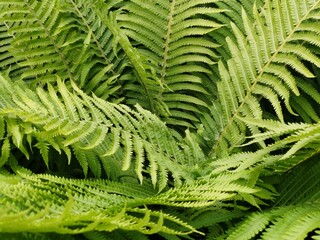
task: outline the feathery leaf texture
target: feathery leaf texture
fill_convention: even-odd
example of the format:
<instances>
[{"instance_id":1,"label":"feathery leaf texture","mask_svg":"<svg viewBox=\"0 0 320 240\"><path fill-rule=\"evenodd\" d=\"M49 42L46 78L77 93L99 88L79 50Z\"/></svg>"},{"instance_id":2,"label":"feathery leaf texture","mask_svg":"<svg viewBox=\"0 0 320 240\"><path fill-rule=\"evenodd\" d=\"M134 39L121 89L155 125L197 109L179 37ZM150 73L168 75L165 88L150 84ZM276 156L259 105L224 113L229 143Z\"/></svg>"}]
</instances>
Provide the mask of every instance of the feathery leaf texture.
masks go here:
<instances>
[{"instance_id":1,"label":"feathery leaf texture","mask_svg":"<svg viewBox=\"0 0 320 240\"><path fill-rule=\"evenodd\" d=\"M319 228L320 217L319 202L311 202L303 205L284 206L260 213L253 213L239 224L236 228L230 230L228 234L224 236L224 239L232 240L233 239L249 240L259 236L260 238L265 240L280 239L292 240L290 239L302 240L307 238L307 236L319 236L318 232L312 232Z\"/></svg>"},{"instance_id":2,"label":"feathery leaf texture","mask_svg":"<svg viewBox=\"0 0 320 240\"><path fill-rule=\"evenodd\" d=\"M168 240L191 239L303 239L307 238L320 239L319 185L320 101L320 0L314 0L142 0L0 0L0 239L106 239L133 240L164 239Z\"/></svg>"},{"instance_id":3,"label":"feathery leaf texture","mask_svg":"<svg viewBox=\"0 0 320 240\"><path fill-rule=\"evenodd\" d=\"M211 155L223 156L232 153L234 149L245 141L246 127L236 116L240 116L259 119L263 118L261 103L262 99L270 103L278 119L284 122L283 109L283 104L288 112L294 113L290 104L290 94L300 95L297 82L293 74L300 74L307 78L313 78L314 74L306 66L307 62L316 66L320 67L320 58L305 47L302 42L319 45L317 41L319 32L316 28L320 5L319 1L304 1L300 3L293 1L265 1L263 8L259 11L254 5L253 12L253 20L251 21L246 12L242 9L242 21L245 29L243 33L236 24L230 23L235 39L227 37L226 41L232 57L224 63L219 61L219 72L222 80L218 83L219 103L212 106L212 113L217 106L224 115L217 117L220 121L209 120L207 128L210 135L214 135L211 151ZM260 131L253 125L249 125L250 132L256 135ZM303 28L307 25L314 27ZM259 144L264 146L263 142Z\"/></svg>"},{"instance_id":4,"label":"feathery leaf texture","mask_svg":"<svg viewBox=\"0 0 320 240\"><path fill-rule=\"evenodd\" d=\"M69 79L78 82L79 86L87 93L93 92L101 98L106 99L115 94L121 88L116 83L117 78L126 66L124 53L120 51L115 54L112 47L112 33L102 24L100 19L88 8L83 7L84 1L62 1L58 0L50 1L34 1L15 1L11 2L5 1L0 2L0 7L1 11L0 18L1 26L4 31L0 38L4 41L3 54L0 60L3 67L7 67L10 72L10 76L14 79L21 79L30 82L34 85L38 83L55 82L55 74L64 80ZM95 87L99 84L99 88Z\"/></svg>"},{"instance_id":5,"label":"feathery leaf texture","mask_svg":"<svg viewBox=\"0 0 320 240\"><path fill-rule=\"evenodd\" d=\"M179 125L186 127L194 127L190 120L194 122L200 122L195 112L201 112L201 109L206 109L210 100L210 94L204 86L203 81L199 74L209 74L209 66L215 63L216 56L213 51L218 45L208 40L206 35L222 26L216 22L211 20L207 15L221 12L222 10L209 6L216 0L208 0L188 2L188 1L171 0L161 1L163 0L152 1L132 0L123 6L120 13L116 18L121 27L120 31L135 45L140 44L139 50L136 51L136 55L141 59L142 65L147 65L149 69L145 67L145 71L150 72L151 76L149 81L145 81L146 88L150 88L158 101L163 101L169 111L170 117L164 119L168 124ZM131 89L133 95L141 95L141 87L137 86L133 86L130 82L127 87ZM197 107L200 111L196 111Z\"/></svg>"},{"instance_id":6,"label":"feathery leaf texture","mask_svg":"<svg viewBox=\"0 0 320 240\"><path fill-rule=\"evenodd\" d=\"M45 232L70 233L74 234L88 232L94 229L98 231L112 231L116 229L135 230L145 234L152 234L158 232L180 235L184 235L193 232L197 232L190 223L182 221L178 217L165 212L169 209L164 208L162 212L147 208L155 204L162 206L190 208L194 207L201 208L213 205L219 205L221 201L228 201L238 192L251 193L258 190L228 182L226 178L214 179L217 181L203 181L195 182L191 185L186 185L160 193L155 190L150 182L141 185L134 182L122 183L96 179L86 180L67 179L46 174L39 174L35 175L22 168L14 167L16 175L1 172L1 181L0 185L1 207L0 226L1 232L38 231ZM185 229L180 231L172 228L173 223ZM28 201L24 199L35 196Z\"/></svg>"},{"instance_id":7,"label":"feathery leaf texture","mask_svg":"<svg viewBox=\"0 0 320 240\"><path fill-rule=\"evenodd\" d=\"M96 177L101 177L101 168L103 167L107 175L119 176L126 173L130 176L136 176L142 183L145 173L149 174L154 185L159 184L160 190L166 186L170 172L178 185L183 178L188 181L192 179L192 172L188 167L192 169L195 159L201 161L200 156L194 156L192 149L182 142L180 147L171 135L170 130L154 115L138 106L136 112L126 106L110 103L94 96L89 97L72 82L72 93L61 80L57 79L58 91L53 88L51 84L47 84L48 92L38 86L35 92L28 90L24 83L19 84L13 83L1 76L0 81L1 86L0 95L1 100L0 107L0 113L7 127L4 135L6 139L2 145L2 166L8 158L9 142L13 144L29 157L28 143L39 149L47 166L53 159L49 159L48 152L48 145L60 153L64 151L70 162L72 151L78 160L86 176L89 167ZM111 165L118 166L118 170L107 168Z\"/></svg>"}]
</instances>

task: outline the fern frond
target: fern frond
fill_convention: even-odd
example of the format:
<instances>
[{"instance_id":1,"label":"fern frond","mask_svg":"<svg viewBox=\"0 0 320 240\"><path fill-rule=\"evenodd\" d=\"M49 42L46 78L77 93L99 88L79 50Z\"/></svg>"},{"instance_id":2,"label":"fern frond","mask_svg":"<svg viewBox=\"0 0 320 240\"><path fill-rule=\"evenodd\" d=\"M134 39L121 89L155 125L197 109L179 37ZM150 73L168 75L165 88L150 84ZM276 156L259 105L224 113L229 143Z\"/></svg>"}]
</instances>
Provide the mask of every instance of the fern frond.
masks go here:
<instances>
[{"instance_id":1,"label":"fern frond","mask_svg":"<svg viewBox=\"0 0 320 240\"><path fill-rule=\"evenodd\" d=\"M214 64L214 60L216 56L213 51L218 45L207 40L206 34L222 26L211 19L208 15L223 11L207 5L216 1L199 1L192 3L184 1L160 1L148 2L147 1L129 1L123 6L121 14L116 17L121 27L121 33L126 35L128 39L140 48L136 53L140 57L143 64L148 64L155 80L158 84L158 90L154 90L154 94L159 100L164 102L168 108L170 113L170 117L164 119L169 125L180 125L186 127L195 127L189 120L195 120L192 122L199 122L198 118L195 114L193 108L205 109L208 105L210 92L207 91L203 85L204 81L199 74L204 73L206 74L210 72L208 66ZM135 96L140 93L142 88L131 85L136 83L128 83L127 89L132 91L136 91ZM140 103L139 98L136 102Z\"/></svg>"},{"instance_id":2,"label":"fern frond","mask_svg":"<svg viewBox=\"0 0 320 240\"><path fill-rule=\"evenodd\" d=\"M267 128L267 132L251 136L255 139L247 144L251 144L263 140L271 138L275 138L281 136L286 136L281 140L277 140L274 144L270 144L270 148L273 150L288 147L290 147L288 151L284 155L281 159L285 159L293 156L301 149L308 150L306 149L310 148L310 155L312 151L314 153L318 152L317 147L319 140L319 123L315 124L308 124L304 123L298 124L299 123L286 124L274 121L268 120L264 120L244 119L245 122L254 124L257 126Z\"/></svg>"},{"instance_id":3,"label":"fern frond","mask_svg":"<svg viewBox=\"0 0 320 240\"><path fill-rule=\"evenodd\" d=\"M220 45L220 47L214 50L218 53L217 55L222 57L219 59L225 62L231 58L231 54L230 50L227 45L225 39L229 36L232 40L236 40L230 24L235 23L243 33L245 30L244 25L241 14L243 8L248 15L248 18L252 21L253 19L252 8L256 6L258 10L264 5L262 0L255 1L249 0L243 1L245 0L232 0L230 1L218 1L214 4L220 9L225 9L225 11L220 14L211 14L211 16L224 26L209 34L213 42L214 42ZM219 71L214 66L213 71L217 73Z\"/></svg>"},{"instance_id":4,"label":"fern frond","mask_svg":"<svg viewBox=\"0 0 320 240\"><path fill-rule=\"evenodd\" d=\"M234 231L227 235L225 239L240 239L238 240L252 239L262 231L268 225L270 221L270 215L265 213L263 214L256 213L246 218L245 222L235 228Z\"/></svg>"},{"instance_id":5,"label":"fern frond","mask_svg":"<svg viewBox=\"0 0 320 240\"><path fill-rule=\"evenodd\" d=\"M120 91L120 87L117 83L117 79L127 64L124 53L120 51L116 51L112 48L113 40L112 34L95 13L88 8L83 6L83 1L39 1L35 0L18 4L15 2L0 2L2 12L0 16L0 21L4 26L5 33L7 36L4 40L2 47L7 53L3 56L7 65L9 59L15 59L10 70L10 76L16 79L23 79L30 82L34 85L42 82L54 82L55 78L53 74L58 75L62 80L70 79L73 81L77 81L79 86L89 93L93 92L100 97L120 102L123 98L115 99L116 92ZM99 88L95 87L100 84Z\"/></svg>"},{"instance_id":6,"label":"fern frond","mask_svg":"<svg viewBox=\"0 0 320 240\"><path fill-rule=\"evenodd\" d=\"M309 159L313 156L319 153L318 145L319 143L319 124L295 123L289 123L287 124L272 120L266 120L245 118L241 118L242 121L248 124L258 127L261 133L251 136L252 140L243 145L243 147L265 141L270 143L266 147L260 150L253 152L235 154L212 163L212 167L218 168L211 173L223 171L230 169L236 169L236 171L240 171L244 169L243 166L248 167L263 167L262 174L266 176L280 175L290 170L297 165ZM233 161L234 158L239 161Z\"/></svg>"},{"instance_id":7,"label":"fern frond","mask_svg":"<svg viewBox=\"0 0 320 240\"><path fill-rule=\"evenodd\" d=\"M318 158L319 157L315 156L310 158L298 165L293 168L282 176L281 175L276 183L276 187L279 193L279 195L274 202L274 206L280 206L287 205L300 204L312 201L317 201L319 198L319 181L318 174L320 165L319 164ZM303 181L300 180L303 179Z\"/></svg>"},{"instance_id":8,"label":"fern frond","mask_svg":"<svg viewBox=\"0 0 320 240\"><path fill-rule=\"evenodd\" d=\"M94 230L111 232L116 229L133 230L137 230L143 233L149 233L162 231L172 234L187 234L196 230L188 224L179 220L173 216L153 210L149 210L144 207L126 207L126 201L129 200L131 188L134 184L122 184L129 192L117 190L118 194L113 193L112 188L117 189L111 182L109 183L104 181L97 185L105 189L110 185L111 190L103 190L93 186L100 180L92 181L93 185L88 182L83 182L75 180L69 180L46 175L38 176L28 174L21 172L20 177L14 176L5 176L1 175L1 199L2 213L0 219L1 232L9 232L34 231L49 232L78 234ZM172 229L164 225L164 221L169 221L178 224L187 230L181 231ZM33 200L27 201L23 200L28 196L33 198ZM142 218L137 217L137 213L142 214ZM140 188L146 190L141 186L136 184ZM14 221L17 225L11 225ZM15 183L11 182L15 179ZM64 190L68 187L68 191Z\"/></svg>"},{"instance_id":9,"label":"fern frond","mask_svg":"<svg viewBox=\"0 0 320 240\"><path fill-rule=\"evenodd\" d=\"M156 116L138 106L136 112L124 105L112 104L94 96L90 97L72 83L73 93L69 91L61 80L57 80L58 92L49 84L47 85L48 93L39 88L34 92L27 90L23 83L15 85L1 76L1 114L7 127L7 136L13 144L17 147L28 157L30 152L29 147L24 144L25 140L29 138L34 140L30 144L39 149L42 156L47 166L54 160L50 159L48 145L60 153L64 152L68 157L68 164L72 159L72 152L78 160L86 176L89 168L98 178L101 174L102 165L109 178L117 179L121 174L136 175L142 182L144 173L149 172L154 185L159 184L161 190L168 184L168 174L172 174L176 184L180 184L182 179L192 180L192 172L182 165L187 164L192 168L199 161L203 161L200 148L196 148L196 143L189 147L187 142L177 144L170 131ZM8 151L8 139L2 145L3 153ZM8 158L3 154L3 163ZM110 163L115 169L109 169ZM23 99L28 100L22 105ZM52 106L47 109L49 102Z\"/></svg>"},{"instance_id":10,"label":"fern frond","mask_svg":"<svg viewBox=\"0 0 320 240\"><path fill-rule=\"evenodd\" d=\"M251 193L259 190L234 183L224 176L208 181L200 180L191 185L187 185L157 193L150 183L143 183L142 185L137 182L122 183L96 179L84 180L68 179L45 174L35 175L13 164L16 175L1 173L0 177L1 212L0 220L1 232L39 231L41 227L42 232L70 233L75 234L88 232L93 230L110 232L117 229L130 230L136 230L144 234L165 233L173 235L183 235L198 231L187 221L179 219L179 213L175 213L171 208L188 209L219 205L224 201L230 201L238 192ZM145 207L155 205L162 206L163 211L149 209ZM24 201L27 197L31 201Z\"/></svg>"},{"instance_id":11,"label":"fern frond","mask_svg":"<svg viewBox=\"0 0 320 240\"><path fill-rule=\"evenodd\" d=\"M128 64L128 60L123 50L114 45L114 37L112 32L95 11L90 2L81 0L68 0L67 3L68 3L69 11L73 13L77 16L74 21L81 25L80 26L81 34L88 34L84 40L83 44L87 52L85 57L79 64L84 65L77 70L80 81L78 86L81 88L88 94L92 92L97 96L107 100L110 96L117 102L115 92L119 91L121 86L118 83L118 78L124 70ZM108 10L118 3L116 1L107 4L107 11Z\"/></svg>"},{"instance_id":12,"label":"fern frond","mask_svg":"<svg viewBox=\"0 0 320 240\"><path fill-rule=\"evenodd\" d=\"M306 237L315 235L313 231L319 228L319 219L320 215L319 210L319 202L310 202L308 203L281 207L256 213L251 214L236 226L232 228L224 235L224 239L239 239L243 240L248 239L253 239L259 236L262 239L268 240L275 239L306 239Z\"/></svg>"},{"instance_id":13,"label":"fern frond","mask_svg":"<svg viewBox=\"0 0 320 240\"><path fill-rule=\"evenodd\" d=\"M261 119L262 115L257 109L262 108L260 98L264 99L263 104L266 100L272 105L275 113L280 121L284 121L282 104L280 103L284 102L287 110L293 113L289 103L290 91L298 96L299 92L297 81L291 72L297 71L305 77L308 78L315 76L305 67L305 61L318 66L320 61L319 57L308 50L298 42L294 36L300 35L301 31L300 25L304 23L311 23L316 24L314 13L319 10L319 2L305 2L300 5L293 1L286 1L291 6L288 11L282 11L281 3L278 1L266 1L261 13L255 8L253 8L253 21L251 21L246 12L242 10L242 20L245 31L243 34L236 24L230 23L235 37L235 41L227 36L226 40L232 56L225 66L222 62L219 65L221 80L218 85L219 95L219 101L221 102L223 111L223 126L217 124L211 121L219 131L215 133L215 142L211 150L212 155L221 156L222 153L226 155L232 152L234 148L244 142L243 122L238 120L237 116L243 116ZM315 31L306 29L306 37L303 41L311 41L317 34ZM249 128L253 134L259 133L259 130L250 124ZM284 56L289 56L289 64L283 60ZM265 32L271 33L266 37ZM239 139L239 141L233 141L234 138Z\"/></svg>"},{"instance_id":14,"label":"fern frond","mask_svg":"<svg viewBox=\"0 0 320 240\"><path fill-rule=\"evenodd\" d=\"M316 207L310 207L306 209L303 207L298 208L291 212L286 214L284 218L279 217L278 219L275 219L276 224L267 229L265 233L264 232L261 239L271 239L278 236L284 239L305 239L309 235L313 235L313 231L319 228L320 214Z\"/></svg>"},{"instance_id":15,"label":"fern frond","mask_svg":"<svg viewBox=\"0 0 320 240\"><path fill-rule=\"evenodd\" d=\"M2 12L0 16L0 21L6 24L10 27L7 31L13 36L10 49L16 61L24 70L21 76L22 80L37 77L39 82L41 77L49 81L54 79L50 73L59 72L62 79L68 78L75 79L71 71L72 67L72 60L70 59L73 54L70 54L72 49L71 44L65 44L64 39L67 39L68 43L76 44L80 40L72 29L72 25L68 28L62 28L59 23L61 19L60 8L60 1L33 1L24 2L1 2ZM16 23L13 25L9 23L14 22Z\"/></svg>"},{"instance_id":16,"label":"fern frond","mask_svg":"<svg viewBox=\"0 0 320 240\"><path fill-rule=\"evenodd\" d=\"M14 36L8 32L8 30L12 24L8 23L1 22L0 25L0 57L0 65L1 69L9 71L8 66L10 66L10 70L13 74L16 70L20 68L17 66L16 61L10 51L10 45L12 41L14 38ZM1 10L1 6L0 4L0 8Z\"/></svg>"}]
</instances>

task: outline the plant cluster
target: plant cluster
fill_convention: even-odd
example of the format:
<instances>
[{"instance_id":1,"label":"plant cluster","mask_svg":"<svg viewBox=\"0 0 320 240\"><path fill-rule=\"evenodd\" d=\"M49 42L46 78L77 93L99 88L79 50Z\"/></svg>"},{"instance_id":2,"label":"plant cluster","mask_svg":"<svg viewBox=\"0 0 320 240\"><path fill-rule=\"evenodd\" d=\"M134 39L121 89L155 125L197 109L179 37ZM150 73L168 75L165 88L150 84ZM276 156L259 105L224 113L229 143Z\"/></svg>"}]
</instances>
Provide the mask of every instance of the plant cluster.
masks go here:
<instances>
[{"instance_id":1,"label":"plant cluster","mask_svg":"<svg viewBox=\"0 0 320 240\"><path fill-rule=\"evenodd\" d=\"M307 238L320 239L320 33L320 0L82 0L0 0L0 239L129 239L133 240L164 239L168 240L189 239L303 239Z\"/></svg>"}]
</instances>

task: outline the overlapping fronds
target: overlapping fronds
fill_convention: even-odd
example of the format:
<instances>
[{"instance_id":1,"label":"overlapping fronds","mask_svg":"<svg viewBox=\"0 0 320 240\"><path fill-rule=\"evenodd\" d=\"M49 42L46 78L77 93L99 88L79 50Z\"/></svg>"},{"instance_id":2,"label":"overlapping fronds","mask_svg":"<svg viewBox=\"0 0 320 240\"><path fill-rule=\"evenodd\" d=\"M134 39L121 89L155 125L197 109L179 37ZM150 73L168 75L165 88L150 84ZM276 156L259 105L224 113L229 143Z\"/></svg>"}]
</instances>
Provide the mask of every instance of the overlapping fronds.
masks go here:
<instances>
[{"instance_id":1,"label":"overlapping fronds","mask_svg":"<svg viewBox=\"0 0 320 240\"><path fill-rule=\"evenodd\" d=\"M87 93L93 92L97 96L106 99L116 91L120 90L121 86L118 80L128 63L128 58L122 49L115 44L115 39L113 33L103 21L92 6L90 2L82 0L69 0L67 1L68 12L72 12L75 16L74 23L79 27L79 34L82 34L85 38L83 44L87 51L84 61L81 64L81 69L79 69L79 77L80 81L79 86L81 88ZM120 1L112 1L106 5L106 14L112 8ZM121 96L116 95L112 98L121 98ZM115 100L119 102L119 99Z\"/></svg>"},{"instance_id":2,"label":"overlapping fronds","mask_svg":"<svg viewBox=\"0 0 320 240\"><path fill-rule=\"evenodd\" d=\"M318 146L320 138L320 123L313 124L301 123L297 123L285 124L280 122L269 120L260 120L258 121L254 119L244 119L245 122L253 124L260 127L268 130L263 133L258 134L251 137L254 139L247 144L251 144L259 141L263 141L267 139L272 139L276 142L269 147L273 150L282 148L283 149L288 148L288 150L281 159L285 159L293 156L301 149L308 150L309 154L313 153L314 154L318 152ZM282 139L278 140L280 136Z\"/></svg>"},{"instance_id":3,"label":"overlapping fronds","mask_svg":"<svg viewBox=\"0 0 320 240\"><path fill-rule=\"evenodd\" d=\"M263 5L263 0L252 1L254 0L231 0L229 1L218 1L215 3L219 9L226 9L226 11L220 14L212 14L211 16L215 19L220 23L223 24L223 27L214 32L209 34L214 42L218 43L221 47L217 48L218 55L221 56L220 61L226 62L231 56L230 50L225 42L226 36L234 40L235 40L235 35L234 35L230 24L235 23L239 29L243 32L245 31L241 15L242 9L247 13L250 20L253 20L252 9L255 3L258 9Z\"/></svg>"},{"instance_id":4,"label":"overlapping fronds","mask_svg":"<svg viewBox=\"0 0 320 240\"><path fill-rule=\"evenodd\" d=\"M58 79L58 92L49 83L46 87L47 91L39 87L34 91L29 91L24 84L12 83L1 76L0 80L1 88L0 93L1 135L4 139L2 146L2 153L1 166L9 159L10 143L14 144L28 158L30 151L29 145L39 149L47 168L54 159L50 159L50 147L61 153L65 153L69 162L75 157L79 162L86 176L89 168L97 178L101 175L101 167L111 179L116 179L121 175L135 176L142 182L144 173L148 173L152 180L153 184L159 183L161 189L166 186L169 176L173 177L177 185L181 179L192 179L192 169L198 161L203 161L200 149L183 143L179 145L170 133L169 129L154 115L138 106L136 111L132 110L126 106L110 103L94 96L90 97L84 93L72 83L73 92L70 92L62 81Z\"/></svg>"},{"instance_id":5,"label":"overlapping fronds","mask_svg":"<svg viewBox=\"0 0 320 240\"><path fill-rule=\"evenodd\" d=\"M283 174L302 162L319 153L319 123L315 124L299 123L292 123L286 124L279 121L244 118L239 118L239 121L242 121L247 124L257 127L261 132L250 137L248 142L242 146L242 147L266 141L268 145L261 149L256 151L245 151L218 159L215 160L210 163L210 171L206 172L210 175L214 175L227 171L235 172L250 171L254 169L262 169L261 174L265 176L271 176Z\"/></svg>"},{"instance_id":6,"label":"overlapping fronds","mask_svg":"<svg viewBox=\"0 0 320 240\"><path fill-rule=\"evenodd\" d=\"M133 230L137 230L145 234L150 234L162 231L173 234L187 234L196 230L191 226L168 214L153 210L149 210L138 202L135 206L130 207L130 201L135 205L134 202L154 194L152 186L141 185L112 183L98 180L94 181L85 181L68 180L46 175L38 176L22 174L22 176L9 176L1 175L1 209L0 226L1 232L19 232L23 231L34 232L34 231L76 234L94 230L111 232L116 229ZM179 225L186 230L180 231L171 228L165 225L165 220ZM30 201L25 201L26 197Z\"/></svg>"},{"instance_id":7,"label":"overlapping fronds","mask_svg":"<svg viewBox=\"0 0 320 240\"><path fill-rule=\"evenodd\" d=\"M320 239L320 182L319 178L320 112L320 0L118 0L0 0L0 239L99 239L136 240L161 239L171 240L188 239Z\"/></svg>"},{"instance_id":8,"label":"overlapping fronds","mask_svg":"<svg viewBox=\"0 0 320 240\"><path fill-rule=\"evenodd\" d=\"M88 232L93 230L110 232L117 229L130 230L136 230L145 234L152 234L160 232L176 235L183 235L198 231L192 227L190 219L181 221L177 216L179 212L175 213L172 208L182 209L187 208L199 208L210 206L220 206L221 201L230 201L239 193L253 193L259 190L238 184L225 177L218 177L212 181L196 181L191 185L184 185L158 194L149 181L141 185L137 182L123 183L96 179L86 180L67 179L45 174L34 175L24 169L13 166L16 174L12 175L5 172L1 172L0 193L1 199L0 232L19 232L23 231L34 232L39 231L43 232L70 233L74 234ZM147 208L154 205L162 206L162 211Z\"/></svg>"},{"instance_id":9,"label":"overlapping fronds","mask_svg":"<svg viewBox=\"0 0 320 240\"><path fill-rule=\"evenodd\" d=\"M75 56L79 55L79 52L74 50L74 47L83 40L77 36L74 25L62 20L61 16L60 1L39 1L35 0L31 1L19 1L1 1L0 6L1 10L0 21L8 27L7 31L12 36L11 47L8 51L14 57L15 61L23 70L19 71L18 77L26 80L35 78L39 81L44 78L49 81L55 78L50 73L58 72L62 79L70 78L75 79L72 68L73 69Z\"/></svg>"},{"instance_id":10,"label":"overlapping fronds","mask_svg":"<svg viewBox=\"0 0 320 240\"><path fill-rule=\"evenodd\" d=\"M254 22L250 20L247 13L243 10L241 18L246 32L242 32L236 24L230 23L236 40L227 37L226 41L232 55L225 66L222 61L218 64L221 80L218 84L219 98L212 108L218 108L224 115L219 117L220 122L212 120L206 124L215 126L206 126L212 133L214 141L210 154L218 156L227 155L232 152L234 148L244 142L246 132L244 123L236 117L241 116L259 119L263 116L262 103L271 105L276 116L280 121L284 121L283 108L294 114L289 101L291 92L299 96L298 84L294 75L299 74L307 78L313 78L314 74L307 68L306 63L320 67L320 58L303 45L302 41L320 47L317 23L320 5L319 1L305 1L298 4L295 0L289 1L266 1L260 12L254 6L253 11ZM250 132L254 134L259 132L255 126L249 125ZM262 141L261 146L265 146Z\"/></svg>"},{"instance_id":11,"label":"overlapping fronds","mask_svg":"<svg viewBox=\"0 0 320 240\"><path fill-rule=\"evenodd\" d=\"M278 181L270 180L276 183L276 187L279 195L276 199L273 208L265 210L261 212L250 214L234 227L230 229L227 233L221 236L221 239L270 239L306 239L311 237L315 239L319 236L318 230L320 226L319 197L319 179L318 175L320 166L319 161L317 156L312 158L295 167L289 172L278 178Z\"/></svg>"},{"instance_id":12,"label":"overlapping fronds","mask_svg":"<svg viewBox=\"0 0 320 240\"><path fill-rule=\"evenodd\" d=\"M206 35L221 26L211 19L208 15L224 11L210 6L215 0L195 1L191 2L185 1L141 1L133 0L126 3L121 9L122 12L116 17L121 27L121 32L127 36L135 47L139 48L136 52L142 64L149 66L144 68L149 75L146 85L150 82L150 90L158 101L163 101L169 109L170 117L164 119L167 123L175 126L194 127L194 123L200 122L197 116L203 109L207 108L208 102L213 84L204 74L210 75L210 71L208 66L214 64L216 57L212 50L218 46L210 41ZM134 82L130 82L125 86L129 91L133 101L139 102L144 100L141 97L142 90L141 85Z\"/></svg>"},{"instance_id":13,"label":"overlapping fronds","mask_svg":"<svg viewBox=\"0 0 320 240\"><path fill-rule=\"evenodd\" d=\"M80 87L84 89L87 93L93 92L98 96L104 99L108 99L112 95L119 90L120 85L115 84L117 78L125 66L124 54L114 50L112 42L112 33L101 22L98 16L88 8L83 8L83 1L73 1L49 0L42 1L34 0L32 1L0 1L0 7L1 11L0 16L0 21L3 31L1 37L1 48L3 52L1 59L2 65L10 71L10 76L14 79L22 79L33 84L47 82L54 82L55 78L54 74L59 76L62 80L70 79L77 82Z\"/></svg>"},{"instance_id":14,"label":"overlapping fronds","mask_svg":"<svg viewBox=\"0 0 320 240\"><path fill-rule=\"evenodd\" d=\"M237 226L231 229L227 234L219 239L238 240L248 240L258 238L266 240L278 239L291 240L295 239L300 240L307 239L307 237L313 237L317 239L319 236L320 219L319 202L312 202L301 205L295 205L276 208L272 210L252 214Z\"/></svg>"}]
</instances>

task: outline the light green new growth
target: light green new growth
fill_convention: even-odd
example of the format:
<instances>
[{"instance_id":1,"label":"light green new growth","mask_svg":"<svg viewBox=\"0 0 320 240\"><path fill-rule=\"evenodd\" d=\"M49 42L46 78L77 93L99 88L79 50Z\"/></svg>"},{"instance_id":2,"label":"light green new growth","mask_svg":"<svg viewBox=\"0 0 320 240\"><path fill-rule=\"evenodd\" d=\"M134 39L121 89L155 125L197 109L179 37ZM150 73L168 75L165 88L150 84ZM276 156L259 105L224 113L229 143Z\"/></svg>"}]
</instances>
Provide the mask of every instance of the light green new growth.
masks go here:
<instances>
[{"instance_id":1,"label":"light green new growth","mask_svg":"<svg viewBox=\"0 0 320 240\"><path fill-rule=\"evenodd\" d=\"M190 239L320 239L319 145L320 141L320 0L128 0L0 0L0 239L101 239L134 240L163 239L169 240Z\"/></svg>"}]
</instances>

